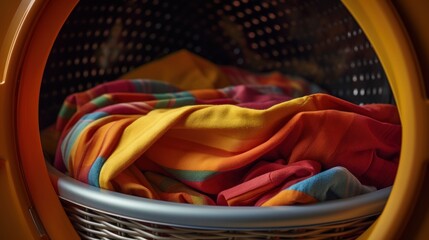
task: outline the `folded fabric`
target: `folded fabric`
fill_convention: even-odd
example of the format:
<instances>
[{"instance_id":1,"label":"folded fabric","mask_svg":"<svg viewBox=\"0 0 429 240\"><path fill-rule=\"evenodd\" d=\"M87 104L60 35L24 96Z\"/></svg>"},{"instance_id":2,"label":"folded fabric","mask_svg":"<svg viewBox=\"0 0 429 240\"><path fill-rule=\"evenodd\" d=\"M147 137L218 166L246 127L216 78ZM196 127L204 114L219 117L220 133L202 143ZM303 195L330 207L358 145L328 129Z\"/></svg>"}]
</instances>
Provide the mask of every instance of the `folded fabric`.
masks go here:
<instances>
[{"instance_id":1,"label":"folded fabric","mask_svg":"<svg viewBox=\"0 0 429 240\"><path fill-rule=\"evenodd\" d=\"M280 159L273 162L260 161L253 167L248 172L242 181L242 183L220 192L217 196L217 205L240 206L251 206L255 205L260 206L260 202L263 202L275 195L281 190L310 177L320 172L321 166L317 161L304 160L288 164L283 160Z\"/></svg>"},{"instance_id":2,"label":"folded fabric","mask_svg":"<svg viewBox=\"0 0 429 240\"><path fill-rule=\"evenodd\" d=\"M253 179L244 179L242 184L231 188L219 193L218 197L213 199L207 195L197 191L183 183L165 175L149 171L141 172L145 178L146 184L151 187L150 192L144 193L152 198L175 202L196 204L201 205L217 205L240 206L253 206L257 202L271 193L275 194L281 189L290 186L319 172L320 170L320 164L314 161L301 161L292 164L274 163L261 162L250 171L247 177L251 177L251 175L259 174L263 171L271 170ZM120 182L122 189L134 183L131 179L126 179ZM132 171L139 171L139 169L131 166ZM121 178L128 176L122 175ZM133 189L133 193L137 192Z\"/></svg>"},{"instance_id":3,"label":"folded fabric","mask_svg":"<svg viewBox=\"0 0 429 240\"><path fill-rule=\"evenodd\" d=\"M92 122L98 119L109 115L113 117L109 120L115 121L118 119L116 115L130 115L131 119L135 114L142 115L159 108L174 108L182 106L201 104L234 104L256 109L264 109L276 103L282 102L291 98L284 94L280 88L269 86L241 86L229 87L221 89L211 89L187 91L180 91L172 86L162 82L147 80L120 80L103 84L85 92L72 95L67 98L61 109L57 122L57 129L62 132L61 138L59 140L60 145L63 144L57 151L55 166L63 171L65 167L60 159L66 159L66 163L69 157L71 149L66 147L71 146L77 135L87 126ZM105 118L101 124L113 125ZM74 132L67 137L65 136L70 131ZM61 152L67 156L64 158L61 154ZM122 124L127 124L121 120ZM93 136L88 136L91 140ZM116 139L115 135L111 138Z\"/></svg>"},{"instance_id":4,"label":"folded fabric","mask_svg":"<svg viewBox=\"0 0 429 240\"><path fill-rule=\"evenodd\" d=\"M56 149L54 165L80 181L99 187L142 197L184 203L235 206L267 206L309 203L352 196L392 185L396 173L400 149L401 131L399 116L395 106L386 104L372 104L359 106L326 94L311 94L324 91L315 85L301 79L274 72L256 74L232 66L220 66L187 51L182 50L142 66L125 75L119 80L101 84L84 92L72 94L65 100L58 117L55 129L51 128L42 133L44 149L51 154Z\"/></svg>"},{"instance_id":5,"label":"folded fabric","mask_svg":"<svg viewBox=\"0 0 429 240\"><path fill-rule=\"evenodd\" d=\"M59 112L56 124L56 129L61 132L63 131L67 123L72 124L76 122L69 123L69 121L72 117L77 120L85 114L107 105L121 102L122 101L131 101L135 95L129 93L145 93L150 94L161 93L179 92L178 88L166 83L158 81L153 81L136 79L136 80L113 81L98 85L86 91L72 94L66 98ZM156 99L156 97L149 98L150 101ZM115 94L116 98L110 94Z\"/></svg>"},{"instance_id":6,"label":"folded fabric","mask_svg":"<svg viewBox=\"0 0 429 240\"><path fill-rule=\"evenodd\" d=\"M334 167L329 169L281 190L274 196L259 205L266 206L291 205L296 204L305 204L331 200L342 199L351 197L371 192L378 190L374 187L362 185L357 178L344 167Z\"/></svg>"},{"instance_id":7,"label":"folded fabric","mask_svg":"<svg viewBox=\"0 0 429 240\"><path fill-rule=\"evenodd\" d=\"M114 88L99 86L100 92L73 96L66 102L59 126L63 132L55 161L57 167L68 170L70 175L94 186L149 198L200 204L221 204L225 205L260 204L274 197L296 181L301 181L319 172L319 168L328 169L338 166L344 166L363 184L381 188L392 185L397 168L401 137L401 129L398 113L395 105L377 104L359 106L326 94L316 94L293 99L284 95L282 88L262 86L238 86L215 90L200 90L181 92L171 86L153 83L168 93L137 93L131 86L147 86L140 89L154 89L150 80L124 80L107 84L118 84ZM108 89L131 89L131 93L116 93ZM185 191L172 190L171 185L178 186ZM295 167L300 170L290 171Z\"/></svg>"}]
</instances>

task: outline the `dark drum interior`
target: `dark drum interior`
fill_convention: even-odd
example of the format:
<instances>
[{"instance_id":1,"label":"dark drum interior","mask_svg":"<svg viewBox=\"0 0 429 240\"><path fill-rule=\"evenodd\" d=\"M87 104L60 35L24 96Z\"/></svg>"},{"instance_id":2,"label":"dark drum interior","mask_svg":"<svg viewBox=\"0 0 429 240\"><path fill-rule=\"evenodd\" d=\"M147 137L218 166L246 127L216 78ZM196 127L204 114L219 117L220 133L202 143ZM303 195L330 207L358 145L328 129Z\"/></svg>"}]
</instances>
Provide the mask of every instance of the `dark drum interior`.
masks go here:
<instances>
[{"instance_id":1,"label":"dark drum interior","mask_svg":"<svg viewBox=\"0 0 429 240\"><path fill-rule=\"evenodd\" d=\"M209 1L163 1L143 1L80 1L63 27L51 51L46 67L41 88L40 103L40 127L43 128L53 123L63 99L69 94L90 88L101 82L109 81L141 65L181 49L186 49L218 64L238 66L245 69L257 72L279 71L298 76L318 84L331 94L355 103L393 103L393 98L384 71L371 45L362 30L341 2L336 0L284 1L256 1L240 0L224 2L219 0Z\"/></svg>"}]
</instances>

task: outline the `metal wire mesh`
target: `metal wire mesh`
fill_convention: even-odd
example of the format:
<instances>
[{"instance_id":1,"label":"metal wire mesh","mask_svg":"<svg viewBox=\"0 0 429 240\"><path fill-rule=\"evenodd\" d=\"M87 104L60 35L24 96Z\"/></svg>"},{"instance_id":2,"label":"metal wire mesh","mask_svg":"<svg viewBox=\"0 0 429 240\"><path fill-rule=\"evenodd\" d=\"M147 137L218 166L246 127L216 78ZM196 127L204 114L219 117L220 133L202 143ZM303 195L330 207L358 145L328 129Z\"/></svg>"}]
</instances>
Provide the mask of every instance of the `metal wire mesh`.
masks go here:
<instances>
[{"instance_id":1,"label":"metal wire mesh","mask_svg":"<svg viewBox=\"0 0 429 240\"><path fill-rule=\"evenodd\" d=\"M376 216L372 216L333 223L327 223L322 225L281 229L276 228L272 229L258 230L221 230L201 229L177 227L128 219L110 214L91 209L63 200L64 207L72 223L80 235L84 239L116 239L120 240L141 239L166 240L179 239L189 239L187 240L206 239L226 240L235 239L354 239L366 230L373 222Z\"/></svg>"}]
</instances>

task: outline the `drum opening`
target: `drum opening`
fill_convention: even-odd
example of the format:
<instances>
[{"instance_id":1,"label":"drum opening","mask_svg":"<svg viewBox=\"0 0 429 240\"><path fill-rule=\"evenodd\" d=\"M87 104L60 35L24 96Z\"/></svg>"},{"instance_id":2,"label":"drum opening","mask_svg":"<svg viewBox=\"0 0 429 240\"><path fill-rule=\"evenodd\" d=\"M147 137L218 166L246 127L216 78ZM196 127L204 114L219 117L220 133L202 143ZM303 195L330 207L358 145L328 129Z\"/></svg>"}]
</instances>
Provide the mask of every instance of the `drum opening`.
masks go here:
<instances>
[{"instance_id":1,"label":"drum opening","mask_svg":"<svg viewBox=\"0 0 429 240\"><path fill-rule=\"evenodd\" d=\"M265 73L276 71L305 79L325 89L328 93L357 104L378 103L395 103L385 73L378 58L366 36L340 1L308 1L304 3L298 1L256 2L242 0L225 3L221 1L205 2L191 2L184 7L180 2L141 1L129 1L123 5L114 1L92 2L80 2L64 25L51 51L45 70L41 87L39 115L40 129L44 129L54 123L65 96L94 87L99 84L114 80L146 63L159 59L177 51L185 49L216 64L238 67L252 72Z\"/></svg>"}]
</instances>

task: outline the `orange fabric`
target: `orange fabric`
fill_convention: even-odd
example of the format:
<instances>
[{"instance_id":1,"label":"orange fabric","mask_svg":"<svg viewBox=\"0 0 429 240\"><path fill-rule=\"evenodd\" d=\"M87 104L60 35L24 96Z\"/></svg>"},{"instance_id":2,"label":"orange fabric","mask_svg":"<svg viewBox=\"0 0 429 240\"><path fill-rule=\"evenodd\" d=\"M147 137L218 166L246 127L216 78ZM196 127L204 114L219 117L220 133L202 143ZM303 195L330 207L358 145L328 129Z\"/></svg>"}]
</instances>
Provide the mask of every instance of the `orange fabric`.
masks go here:
<instances>
[{"instance_id":1,"label":"orange fabric","mask_svg":"<svg viewBox=\"0 0 429 240\"><path fill-rule=\"evenodd\" d=\"M104 188L159 199L208 204L215 204L208 197L243 184L251 184L253 179L242 179L249 167L263 160L268 162L280 159L285 160L285 164L301 163L305 160L317 161L325 169L340 166L347 168L364 184L380 188L392 185L397 168L400 147L401 131L398 114L395 107L391 105L371 105L359 106L326 94L315 94L279 103L265 109L251 109L229 104L213 105L194 105L175 108L155 109L138 114L109 114L111 107L100 108L86 115L72 128L62 145L63 155L69 162L70 171L97 186ZM267 198L281 188L283 181L268 189L261 185L246 192L241 193L228 199L232 204L240 204L246 202L245 198L249 197L249 202L259 203L261 198ZM166 182L179 187L182 191L177 191L163 187ZM116 105L120 113L126 106L133 110L134 104ZM163 175L166 178L154 177L151 172ZM134 170L138 168L141 174ZM379 174L382 169L384 175Z\"/></svg>"},{"instance_id":2,"label":"orange fabric","mask_svg":"<svg viewBox=\"0 0 429 240\"><path fill-rule=\"evenodd\" d=\"M282 191L274 198L269 199L269 200L262 204L263 207L272 206L288 205L305 204L315 203L319 201L318 200L309 195L299 191L289 190L284 190L286 191Z\"/></svg>"}]
</instances>

